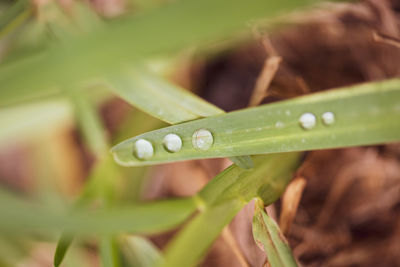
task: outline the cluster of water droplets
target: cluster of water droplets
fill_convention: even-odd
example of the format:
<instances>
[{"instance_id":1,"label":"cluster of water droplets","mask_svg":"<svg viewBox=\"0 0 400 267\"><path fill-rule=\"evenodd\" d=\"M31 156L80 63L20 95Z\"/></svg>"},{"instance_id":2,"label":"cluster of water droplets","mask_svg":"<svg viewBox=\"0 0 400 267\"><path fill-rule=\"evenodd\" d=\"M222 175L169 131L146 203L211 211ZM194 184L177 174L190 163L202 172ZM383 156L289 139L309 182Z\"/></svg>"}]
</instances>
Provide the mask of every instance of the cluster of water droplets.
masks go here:
<instances>
[{"instance_id":1,"label":"cluster of water droplets","mask_svg":"<svg viewBox=\"0 0 400 267\"><path fill-rule=\"evenodd\" d=\"M192 138L192 145L196 150L205 151L211 148L214 142L214 138L212 134L209 130L205 129L198 129L193 133ZM154 154L154 149L153 144L149 141L145 139L138 139L134 144L134 154L138 159L143 160L150 159ZM179 152L182 148L183 143L181 138L178 134L171 133L164 136L163 141L163 146L166 151L170 153L175 153ZM310 112L306 112L301 115L299 119L299 123L302 128L306 130L311 130L316 126L317 122L317 118L314 114ZM324 112L321 116L322 123L327 126L329 126L335 123L335 116L333 112L327 111L329 112ZM278 121L275 125L276 128L281 128L285 125L282 122ZM287 116L291 113L286 112Z\"/></svg>"},{"instance_id":2,"label":"cluster of water droplets","mask_svg":"<svg viewBox=\"0 0 400 267\"><path fill-rule=\"evenodd\" d=\"M199 129L194 132L192 136L192 144L195 149L205 151L209 149L213 145L214 141L213 135L209 130L205 129ZM138 139L134 144L134 154L138 159L143 160L150 159L154 154L154 149L153 144L149 141L145 139ZM166 151L172 153L179 152L182 148L183 143L181 138L179 135L172 133L166 135L163 139L163 145Z\"/></svg>"},{"instance_id":3,"label":"cluster of water droplets","mask_svg":"<svg viewBox=\"0 0 400 267\"><path fill-rule=\"evenodd\" d=\"M315 115L312 113L307 112L307 113L302 114L299 119L299 122L302 128L306 130L310 130L314 128L315 127L317 123L317 119ZM333 112L327 111L329 112L325 112L321 115L321 119L324 125L329 126L335 123L335 116Z\"/></svg>"}]
</instances>

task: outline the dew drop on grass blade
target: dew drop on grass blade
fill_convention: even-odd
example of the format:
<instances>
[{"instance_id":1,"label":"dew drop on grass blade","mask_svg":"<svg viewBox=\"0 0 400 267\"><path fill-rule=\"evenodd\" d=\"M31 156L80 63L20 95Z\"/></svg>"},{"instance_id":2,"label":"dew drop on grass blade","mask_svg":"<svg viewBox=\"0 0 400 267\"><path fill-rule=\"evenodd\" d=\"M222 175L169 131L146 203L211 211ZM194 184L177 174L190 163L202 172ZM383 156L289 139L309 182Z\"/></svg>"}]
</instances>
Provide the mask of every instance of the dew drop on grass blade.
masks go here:
<instances>
[{"instance_id":1,"label":"dew drop on grass blade","mask_svg":"<svg viewBox=\"0 0 400 267\"><path fill-rule=\"evenodd\" d=\"M106 78L108 84L118 95L134 106L151 115L168 123L175 124L220 114L224 114L224 111L188 91L181 88L146 70L144 66L136 66L128 71L122 72L118 75L111 75ZM197 129L192 135L191 143L195 149L202 151L208 150L213 145L213 137L211 132L207 129ZM156 151L161 151L175 153L181 150L183 145L188 145L189 143L183 141L180 136L173 132L168 132L162 139L162 150L155 148ZM150 146L154 141L144 139L135 141L135 150L134 154L137 160L148 160L153 157L154 152ZM242 168L249 169L253 167L253 163L249 156L244 155L239 157L232 157L231 160ZM138 152L147 148L146 156Z\"/></svg>"},{"instance_id":2,"label":"dew drop on grass blade","mask_svg":"<svg viewBox=\"0 0 400 267\"><path fill-rule=\"evenodd\" d=\"M120 164L126 166L147 165L202 158L234 157L238 156L282 152L297 151L365 145L393 142L400 140L400 79L394 79L381 82L370 83L308 95L284 101L246 109L188 122L149 132L127 140L113 147L112 152L116 161ZM139 160L133 156L133 145L139 139L146 139L154 145L154 155L146 160ZM163 140L164 136L171 133L178 134L182 140L182 147L178 153L168 153L163 146ZM193 142L193 136L198 137L200 141ZM205 147L208 149L199 149L198 144ZM201 131L201 135L196 135L200 129L207 129Z\"/></svg>"}]
</instances>

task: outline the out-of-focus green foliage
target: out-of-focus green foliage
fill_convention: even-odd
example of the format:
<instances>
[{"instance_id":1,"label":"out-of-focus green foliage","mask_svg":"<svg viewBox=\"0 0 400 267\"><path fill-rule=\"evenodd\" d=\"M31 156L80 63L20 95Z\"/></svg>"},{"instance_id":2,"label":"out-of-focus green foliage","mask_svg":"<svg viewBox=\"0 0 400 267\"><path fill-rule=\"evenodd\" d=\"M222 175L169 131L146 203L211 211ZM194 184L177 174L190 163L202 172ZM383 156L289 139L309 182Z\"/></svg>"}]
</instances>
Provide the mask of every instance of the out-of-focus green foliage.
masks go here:
<instances>
[{"instance_id":1,"label":"out-of-focus green foliage","mask_svg":"<svg viewBox=\"0 0 400 267\"><path fill-rule=\"evenodd\" d=\"M107 78L106 81L120 97L127 101L134 106L149 114L161 120L171 124L175 124L200 118L224 113L224 111L205 101L199 97L172 84L165 81L161 78L142 68L134 68L129 71L125 71Z\"/></svg>"},{"instance_id":2,"label":"out-of-focus green foliage","mask_svg":"<svg viewBox=\"0 0 400 267\"><path fill-rule=\"evenodd\" d=\"M126 16L112 21L84 36L72 37L65 43L60 44L55 42L44 51L33 54L17 61L0 65L0 83L2 87L0 94L0 105L54 94L59 92L61 85L65 86L81 81L119 73L134 62L141 59L173 52L186 47L204 45L208 43L230 37L239 30L244 30L249 20L274 16L315 1L286 0L276 1L250 0L245 2L240 0L221 0L217 1L211 0L198 1L194 0L181 1L142 13L135 16ZM24 79L19 78L22 72L24 75Z\"/></svg>"},{"instance_id":3,"label":"out-of-focus green foliage","mask_svg":"<svg viewBox=\"0 0 400 267\"><path fill-rule=\"evenodd\" d=\"M32 8L31 8L28 0L19 0L14 2L10 8L5 12L0 15L0 38L5 36L7 34L12 31L14 27L16 27L32 14Z\"/></svg>"},{"instance_id":4,"label":"out-of-focus green foliage","mask_svg":"<svg viewBox=\"0 0 400 267\"><path fill-rule=\"evenodd\" d=\"M152 267L159 263L163 260L162 255L158 248L145 238L137 236L126 235L120 238L120 242L123 253L126 262L128 266L135 267Z\"/></svg>"},{"instance_id":5,"label":"out-of-focus green foliage","mask_svg":"<svg viewBox=\"0 0 400 267\"><path fill-rule=\"evenodd\" d=\"M120 265L120 258L119 253L118 246L115 239L111 236L105 236L101 238L100 245L100 253L103 267L119 267Z\"/></svg>"},{"instance_id":6,"label":"out-of-focus green foliage","mask_svg":"<svg viewBox=\"0 0 400 267\"><path fill-rule=\"evenodd\" d=\"M148 234L157 233L168 230L175 227L195 211L196 206L192 199L175 199L159 201L150 203L117 205L116 204L105 207L94 209L85 208L69 211L62 207L57 208L42 204L36 204L23 200L17 198L5 192L1 192L0 197L1 201L0 208L4 218L0 223L0 231L44 231L52 233L62 230L73 233L90 234L127 232Z\"/></svg>"},{"instance_id":7,"label":"out-of-focus green foliage","mask_svg":"<svg viewBox=\"0 0 400 267\"><path fill-rule=\"evenodd\" d=\"M68 249L70 246L73 240L73 238L69 235L64 233L60 238L57 244L53 262L54 266L57 267L60 265L64 258Z\"/></svg>"},{"instance_id":8,"label":"out-of-focus green foliage","mask_svg":"<svg viewBox=\"0 0 400 267\"><path fill-rule=\"evenodd\" d=\"M254 157L254 169L246 170L233 165L215 177L206 187L193 197L146 202L141 201L140 192L147 168L124 170L117 165L108 153L110 141L116 138L107 136L97 109L97 99L110 97L110 93L104 94L104 84L110 85L119 96L139 109L159 119L177 125L140 135L156 143L156 155L150 160L139 164L161 163L187 159L245 155L387 142L399 139L399 84L398 80L370 84L349 90L333 91L252 109L226 114L218 108L148 72L144 67L147 60L173 55L183 49L213 45L221 41L232 40L250 32L249 23L260 18L270 18L307 5L315 1L285 0L275 1L253 0L248 1L234 0L176 1L166 5L158 3L131 3L133 9L115 19L101 19L85 4L75 3L67 15L56 3L33 7L28 1L20 0L0 14L1 61L0 66L0 125L0 140L17 142L26 137L39 136L50 130L49 122L56 126L72 122L72 110L81 136L95 161L80 196L73 206L68 206L62 201L46 201L52 198L41 198L42 202L0 190L0 233L17 233L27 238L32 233L52 237L63 232L55 254L54 265L60 265L74 237L97 235L102 266L121 266L125 263L135 266L193 266L198 262L221 231L244 205L256 197L268 204L278 199L299 164L299 153L274 154ZM278 240L279 230L262 211L256 210L255 239L262 242L273 266L285 262L288 267L294 261L287 246ZM154 234L175 228L188 220L187 224L170 243L163 255L144 238L124 234ZM122 130L122 139L163 126L135 111ZM23 257L26 248L18 242L16 235L0 236L0 248L8 257L0 260L1 264L12 264L12 257ZM190 145L193 131L200 128L211 129L215 139L214 146L208 151L194 151ZM161 153L160 141L169 130L182 134L185 146L179 154ZM114 149L119 163L126 165L139 165L132 161L132 143L135 137ZM315 128L307 132L299 127L297 119L303 112L312 112L319 118ZM332 111L336 117L335 125L322 126L319 116L324 111ZM249 156L231 159L245 168L252 164ZM125 196L121 197L121 180L125 186ZM266 237L271 229L271 238ZM277 246L268 246L272 242Z\"/></svg>"}]
</instances>

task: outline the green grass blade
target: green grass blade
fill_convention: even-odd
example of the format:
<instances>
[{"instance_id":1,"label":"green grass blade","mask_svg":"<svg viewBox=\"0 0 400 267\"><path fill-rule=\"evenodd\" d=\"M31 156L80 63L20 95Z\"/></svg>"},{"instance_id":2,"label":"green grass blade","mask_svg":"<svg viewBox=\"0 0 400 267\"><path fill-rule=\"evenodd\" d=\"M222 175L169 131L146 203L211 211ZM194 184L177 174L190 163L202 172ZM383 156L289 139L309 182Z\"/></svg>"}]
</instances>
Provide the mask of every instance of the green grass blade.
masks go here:
<instances>
[{"instance_id":1,"label":"green grass blade","mask_svg":"<svg viewBox=\"0 0 400 267\"><path fill-rule=\"evenodd\" d=\"M86 206L88 206L96 200L101 200L96 203L101 204L108 203L114 199L116 189L115 187L116 181L120 178L120 174L115 163L113 162L111 158L106 156L96 163L91 172L80 196L72 208L77 210ZM59 239L54 257L54 266L59 266L62 262L74 238L74 235L64 231Z\"/></svg>"},{"instance_id":2,"label":"green grass blade","mask_svg":"<svg viewBox=\"0 0 400 267\"><path fill-rule=\"evenodd\" d=\"M100 159L92 171L91 175L82 195L80 197L78 201L78 205L84 202L88 201L89 197L100 196L102 201L107 202L111 200L114 192L115 182L120 175L115 165L106 154L107 148L108 147L106 138L104 128L97 113L97 110L87 98L85 92L72 88L66 91L74 109L76 119L86 142L87 142L92 153ZM75 236L63 232L59 241L58 240L56 251L54 257L54 265L58 267L61 263L74 237Z\"/></svg>"},{"instance_id":3,"label":"green grass blade","mask_svg":"<svg viewBox=\"0 0 400 267\"><path fill-rule=\"evenodd\" d=\"M23 99L29 99L59 92L57 86L74 84L79 81L90 79L119 72L137 60L172 52L195 45L203 45L232 36L239 31L246 29L246 24L249 20L275 16L298 7L304 6L315 1L286 0L276 1L252 0L247 1L235 0L205 0L201 1L193 0L188 0L177 2L134 16L117 19L81 38L73 38L67 43L55 44L42 53L32 55L21 60L0 65L0 83L3 88L0 92L0 105L14 103ZM21 73L25 75L21 80Z\"/></svg>"},{"instance_id":4,"label":"green grass blade","mask_svg":"<svg viewBox=\"0 0 400 267\"><path fill-rule=\"evenodd\" d=\"M243 206L255 197L260 197L267 203L272 203L281 195L285 187L292 177L293 172L297 167L299 163L299 153L285 153L254 157L255 167L251 170L245 170L241 169L237 166L233 165L217 176L202 190L195 197L199 204L201 213L188 224L167 247L165 255L165 260L162 266L194 266L206 252L209 247L223 229Z\"/></svg>"},{"instance_id":5,"label":"green grass blade","mask_svg":"<svg viewBox=\"0 0 400 267\"><path fill-rule=\"evenodd\" d=\"M292 177L292 173L295 171L299 164L300 153L282 153L280 154L272 154L253 157L255 167L251 170L243 170L234 165L226 169L209 182L197 195L198 200L203 206L207 207L211 206L234 199L240 199L245 203L256 197L262 198L265 203L272 203L279 198L288 183Z\"/></svg>"},{"instance_id":6,"label":"green grass blade","mask_svg":"<svg viewBox=\"0 0 400 267\"><path fill-rule=\"evenodd\" d=\"M241 168L246 169L252 169L254 166L254 164L250 156L237 156L235 157L229 157L229 158L233 163L237 165Z\"/></svg>"},{"instance_id":7,"label":"green grass blade","mask_svg":"<svg viewBox=\"0 0 400 267\"><path fill-rule=\"evenodd\" d=\"M168 82L160 77L140 68L136 68L129 71L122 72L117 75L110 76L106 79L111 88L123 99L139 109L161 120L171 124L175 124L196 119L203 117L207 117L224 113L224 111L205 101L199 97L179 87Z\"/></svg>"},{"instance_id":8,"label":"green grass blade","mask_svg":"<svg viewBox=\"0 0 400 267\"><path fill-rule=\"evenodd\" d=\"M224 113L224 111L213 105L205 101L199 97L175 85L174 85L142 68L137 68L111 76L106 79L108 84L121 98L143 111L161 120L171 124L176 124L200 118ZM254 167L250 157L246 156L241 157L231 158L233 162L242 168L249 169Z\"/></svg>"},{"instance_id":9,"label":"green grass blade","mask_svg":"<svg viewBox=\"0 0 400 267\"><path fill-rule=\"evenodd\" d=\"M100 243L100 248L101 266L104 267L119 267L120 265L118 246L116 242L112 236L106 236L102 237Z\"/></svg>"},{"instance_id":10,"label":"green grass blade","mask_svg":"<svg viewBox=\"0 0 400 267\"><path fill-rule=\"evenodd\" d=\"M255 209L255 212L253 220L253 235L255 240L257 244L262 250L266 252L268 259L268 261L271 267L296 267L297 264L292 254L289 246L286 240L275 221L268 216L264 210L264 205L261 201L257 201Z\"/></svg>"},{"instance_id":11,"label":"green grass blade","mask_svg":"<svg viewBox=\"0 0 400 267\"><path fill-rule=\"evenodd\" d=\"M26 0L18 0L6 11L1 14L0 19L0 38L1 38L11 31L12 31L12 29L18 26L26 20L32 13L32 11L30 1Z\"/></svg>"},{"instance_id":12,"label":"green grass blade","mask_svg":"<svg viewBox=\"0 0 400 267\"><path fill-rule=\"evenodd\" d=\"M113 147L112 152L117 163L126 166L146 165L193 159L237 156L269 153L331 148L386 143L400 140L400 79L394 79L381 82L370 83L359 85L353 87L327 91L293 99L242 110L172 126L143 134L125 141ZM214 142L208 150L196 150L192 144L192 134L199 129L207 129L212 133ZM143 161L136 158L133 153L133 144L140 138L146 139L153 144L155 152L152 158ZM178 153L170 153L165 150L162 143L164 136L170 133L178 134L182 139L183 147ZM316 118L316 126L310 130L305 130L300 126L299 119L302 114L312 112ZM326 112L334 112L335 122L331 125L326 125L322 122L321 115Z\"/></svg>"},{"instance_id":13,"label":"green grass blade","mask_svg":"<svg viewBox=\"0 0 400 267\"><path fill-rule=\"evenodd\" d=\"M111 206L95 209L84 208L69 212L61 207L56 209L53 207L36 205L22 200L1 191L0 196L0 211L2 215L2 220L0 220L0 229L7 231L27 231L31 230L54 231L64 231L68 233L85 234L97 234L101 233L106 234L112 233L127 232L148 234L157 233L171 229L177 226L185 220L196 210L196 205L192 199L177 199L165 200L140 204L135 204L123 206Z\"/></svg>"},{"instance_id":14,"label":"green grass blade","mask_svg":"<svg viewBox=\"0 0 400 267\"><path fill-rule=\"evenodd\" d=\"M59 267L62 262L73 240L73 237L65 233L63 233L60 238L57 244L56 251L55 251L53 263L55 267Z\"/></svg>"},{"instance_id":15,"label":"green grass blade","mask_svg":"<svg viewBox=\"0 0 400 267\"><path fill-rule=\"evenodd\" d=\"M163 261L162 254L156 246L151 243L148 239L142 237L136 236L124 236L121 243L122 245L121 247L127 260L128 266L135 267L154 267L159 263Z\"/></svg>"},{"instance_id":16,"label":"green grass blade","mask_svg":"<svg viewBox=\"0 0 400 267\"><path fill-rule=\"evenodd\" d=\"M165 261L159 266L166 267L185 266L187 267L194 266L203 256L222 230L233 218L240 209L244 206L243 202L236 200L231 200L206 210L191 221L168 246L165 252Z\"/></svg>"},{"instance_id":17,"label":"green grass blade","mask_svg":"<svg viewBox=\"0 0 400 267\"><path fill-rule=\"evenodd\" d=\"M90 101L84 92L76 88L71 88L66 91L68 95L74 109L75 116L82 134L89 147L91 151L95 156L100 157L104 156L107 150L108 146L104 128L98 114L97 115L97 110Z\"/></svg>"}]
</instances>

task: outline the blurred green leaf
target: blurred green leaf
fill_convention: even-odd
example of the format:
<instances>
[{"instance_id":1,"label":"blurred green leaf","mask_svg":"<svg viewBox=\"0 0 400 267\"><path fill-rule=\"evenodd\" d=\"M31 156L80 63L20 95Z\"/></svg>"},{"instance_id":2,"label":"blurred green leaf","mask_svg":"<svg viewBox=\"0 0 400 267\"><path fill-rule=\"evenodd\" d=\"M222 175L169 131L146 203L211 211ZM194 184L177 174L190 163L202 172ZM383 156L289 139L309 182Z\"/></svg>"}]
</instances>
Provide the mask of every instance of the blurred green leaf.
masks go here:
<instances>
[{"instance_id":1,"label":"blurred green leaf","mask_svg":"<svg viewBox=\"0 0 400 267\"><path fill-rule=\"evenodd\" d=\"M332 90L256 107L179 124L143 134L127 140L113 147L112 151L116 162L124 166L146 165L202 158L211 158L281 152L296 151L386 143L400 140L400 107L398 99L400 99L400 79L394 79L381 82L374 82L336 90ZM192 144L192 134L199 129L207 129L213 134L213 145L207 150L199 150L194 148ZM156 152L151 158L144 160L137 159L132 152L133 146L138 139L146 139L152 143ZM168 153L163 146L163 137L171 132L182 137L183 147L178 153ZM315 119L315 127L309 130L304 130L299 121L300 117L306 113L312 113ZM322 115L326 112L333 112L334 122L330 126L323 122Z\"/></svg>"},{"instance_id":2,"label":"blurred green leaf","mask_svg":"<svg viewBox=\"0 0 400 267\"><path fill-rule=\"evenodd\" d=\"M121 247L127 260L127 266L132 267L154 267L163 260L162 255L158 248L151 243L148 239L142 237L136 236L126 235L121 238Z\"/></svg>"},{"instance_id":3,"label":"blurred green leaf","mask_svg":"<svg viewBox=\"0 0 400 267\"><path fill-rule=\"evenodd\" d=\"M71 244L73 240L73 237L65 233L63 233L60 238L57 244L56 251L55 251L53 263L55 267L58 267L62 262L65 256L67 251Z\"/></svg>"},{"instance_id":4,"label":"blurred green leaf","mask_svg":"<svg viewBox=\"0 0 400 267\"><path fill-rule=\"evenodd\" d=\"M1 64L0 69L0 83L2 87L0 94L0 105L10 104L15 102L54 94L60 91L59 86L68 86L83 80L91 79L105 75L117 74L135 61L152 56L173 52L186 47L196 45L202 45L229 37L241 30L245 29L247 22L252 19L274 16L308 4L315 1L284 0L278 1L250 0L245 2L240 0L205 0L201 1L193 0L187 0L174 3L133 16L117 19L81 38L72 38L67 42L52 45L47 50L8 64ZM24 78L20 79L23 72Z\"/></svg>"},{"instance_id":5,"label":"blurred green leaf","mask_svg":"<svg viewBox=\"0 0 400 267\"><path fill-rule=\"evenodd\" d=\"M94 200L100 201L103 205L114 201L116 197L115 195L122 177L120 170L112 160L112 158L106 155L95 164L90 173L77 203L78 207Z\"/></svg>"},{"instance_id":6,"label":"blurred green leaf","mask_svg":"<svg viewBox=\"0 0 400 267\"><path fill-rule=\"evenodd\" d=\"M204 117L207 117L224 113L224 111L205 101L199 97L183 89L164 80L156 75L150 73L142 68L137 67L129 71L122 72L117 75L110 76L106 79L111 88L123 99L139 109L161 120L171 124L175 124Z\"/></svg>"},{"instance_id":7,"label":"blurred green leaf","mask_svg":"<svg viewBox=\"0 0 400 267\"><path fill-rule=\"evenodd\" d=\"M0 108L0 124L7 127L1 127L0 132L0 142L3 143L17 142L21 140L31 140L57 129L62 125L72 124L71 108L66 101L58 99L58 100L41 101L40 103L33 103L22 105L17 105L9 107Z\"/></svg>"},{"instance_id":8,"label":"blurred green leaf","mask_svg":"<svg viewBox=\"0 0 400 267\"><path fill-rule=\"evenodd\" d=\"M101 266L104 267L119 267L120 265L118 246L116 242L112 236L107 236L101 237L100 246Z\"/></svg>"},{"instance_id":9,"label":"blurred green leaf","mask_svg":"<svg viewBox=\"0 0 400 267\"><path fill-rule=\"evenodd\" d=\"M91 151L93 152L95 156L100 157L106 155L108 148L107 140L105 130L99 117L97 113L97 109L93 105L88 99L85 93L80 90L76 88L71 88L66 91L73 106L76 119L77 119L78 125L84 137L85 142L87 142Z\"/></svg>"},{"instance_id":10,"label":"blurred green leaf","mask_svg":"<svg viewBox=\"0 0 400 267\"><path fill-rule=\"evenodd\" d=\"M8 267L12 267L17 265L21 260L29 255L30 244L28 242L30 236L24 234L18 233L9 233L1 232L0 239L0 266Z\"/></svg>"},{"instance_id":11,"label":"blurred green leaf","mask_svg":"<svg viewBox=\"0 0 400 267\"><path fill-rule=\"evenodd\" d=\"M8 33L14 28L18 26L26 20L32 14L32 10L30 1L28 0L19 0L14 2L12 6L0 15L0 38L1 38Z\"/></svg>"},{"instance_id":12,"label":"blurred green leaf","mask_svg":"<svg viewBox=\"0 0 400 267\"><path fill-rule=\"evenodd\" d=\"M185 266L187 267L194 266L205 254L213 242L218 236L222 230L233 218L236 214L243 207L245 203L234 199L233 200L211 207L198 215L173 239L166 249L164 262L159 265L165 267Z\"/></svg>"},{"instance_id":13,"label":"blurred green leaf","mask_svg":"<svg viewBox=\"0 0 400 267\"><path fill-rule=\"evenodd\" d=\"M264 210L264 204L260 201L256 201L254 218L253 219L253 235L255 240L257 244L267 255L269 263L271 267L293 267L297 266L296 262L292 254L289 246L286 240L275 221L268 216Z\"/></svg>"},{"instance_id":14,"label":"blurred green leaf","mask_svg":"<svg viewBox=\"0 0 400 267\"><path fill-rule=\"evenodd\" d=\"M112 205L96 209L82 208L77 210L69 211L62 207L56 208L43 205L39 205L20 199L1 190L0 195L0 212L2 215L2 220L0 220L0 229L7 231L32 231L36 230L47 231L58 231L63 230L68 233L84 234L103 233L118 233L123 232L142 233L146 234L157 233L171 229L177 226L181 223L196 210L196 205L192 199L171 199L154 202L130 205Z\"/></svg>"},{"instance_id":15,"label":"blurred green leaf","mask_svg":"<svg viewBox=\"0 0 400 267\"><path fill-rule=\"evenodd\" d=\"M108 145L105 135L105 130L97 113L97 109L90 102L83 91L73 88L66 91L74 109L75 117L78 122L79 127L84 136L84 140L89 144L89 147L93 154L99 158L99 162L97 162L91 173L89 180L86 184L82 194L78 200L78 205L85 202L89 202L90 198L97 197L104 203L109 203L113 198L115 191L115 185L120 177L119 172L114 163L107 154L107 149ZM54 257L54 265L59 267L73 239L73 235L65 232L64 231L58 243ZM108 242L103 240L101 241Z\"/></svg>"}]
</instances>

